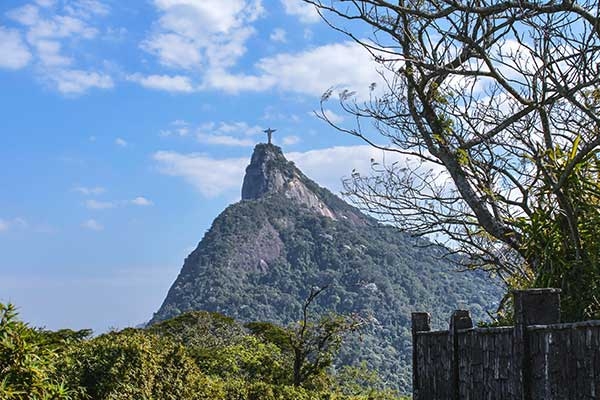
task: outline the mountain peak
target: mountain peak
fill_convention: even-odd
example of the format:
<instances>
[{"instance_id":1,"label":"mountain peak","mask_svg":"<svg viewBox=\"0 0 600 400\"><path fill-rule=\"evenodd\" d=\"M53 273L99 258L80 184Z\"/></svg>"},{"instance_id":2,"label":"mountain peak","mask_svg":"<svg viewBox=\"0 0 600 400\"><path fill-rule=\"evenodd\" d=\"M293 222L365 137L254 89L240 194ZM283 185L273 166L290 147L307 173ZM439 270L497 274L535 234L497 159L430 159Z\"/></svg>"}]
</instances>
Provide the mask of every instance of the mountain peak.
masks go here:
<instances>
[{"instance_id":1,"label":"mountain peak","mask_svg":"<svg viewBox=\"0 0 600 400\"><path fill-rule=\"evenodd\" d=\"M280 147L271 144L259 143L255 148L251 158L251 161L246 170L242 188L242 200L255 200L263 197L269 194L280 192L284 187L285 183L292 179L295 174L296 167L284 157L283 153Z\"/></svg>"},{"instance_id":2,"label":"mountain peak","mask_svg":"<svg viewBox=\"0 0 600 400\"><path fill-rule=\"evenodd\" d=\"M307 177L291 162L286 159L280 147L271 144L259 143L255 148L245 174L242 189L242 200L259 200L274 195L281 195L293 202L309 209L315 213L335 220L344 219L360 225L368 223L369 218L361 214L358 210L344 202L328 190L323 188Z\"/></svg>"}]
</instances>

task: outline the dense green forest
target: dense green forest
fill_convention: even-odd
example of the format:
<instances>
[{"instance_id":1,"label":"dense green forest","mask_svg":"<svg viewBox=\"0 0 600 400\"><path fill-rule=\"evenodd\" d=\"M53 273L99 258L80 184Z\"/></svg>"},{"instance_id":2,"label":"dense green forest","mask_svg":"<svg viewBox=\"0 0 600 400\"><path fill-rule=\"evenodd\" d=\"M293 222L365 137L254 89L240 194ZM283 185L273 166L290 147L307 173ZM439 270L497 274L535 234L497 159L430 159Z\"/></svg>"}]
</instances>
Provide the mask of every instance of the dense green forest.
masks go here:
<instances>
[{"instance_id":1,"label":"dense green forest","mask_svg":"<svg viewBox=\"0 0 600 400\"><path fill-rule=\"evenodd\" d=\"M321 314L331 311L344 315L357 314L372 321L364 330L361 339L351 338L353 344L341 349L335 365L355 364L364 361L384 379L387 384L404 392L411 392L411 352L410 316L413 311L431 312L435 328L447 327L448 319L453 310L463 307L469 309L478 321L487 318L486 311L494 311L504 289L481 271L458 272L452 263L443 258L445 251L423 240L399 232L392 227L376 224L358 226L343 220L335 221L297 206L282 195L273 195L265 199L241 202L228 207L217 219L196 250L186 260L182 270L153 322L159 321L193 310L207 310L221 313L245 322L264 321L287 325L300 315L303 300L314 287L330 287L315 302L315 309Z\"/></svg>"},{"instance_id":2,"label":"dense green forest","mask_svg":"<svg viewBox=\"0 0 600 400\"><path fill-rule=\"evenodd\" d=\"M93 337L90 330L73 331L68 329L53 331L32 328L18 319L14 306L0 304L0 399L37 400L47 399L68 400L151 400L221 399L226 400L335 400L392 400L401 398L391 391L383 389L376 375L361 365L346 367L336 371L332 369L332 357L344 344L343 338L352 331L352 319L339 316L317 317L285 328L267 323L238 324L235 320L216 313L191 312L144 329L129 328ZM299 382L294 380L295 365L301 373Z\"/></svg>"}]
</instances>

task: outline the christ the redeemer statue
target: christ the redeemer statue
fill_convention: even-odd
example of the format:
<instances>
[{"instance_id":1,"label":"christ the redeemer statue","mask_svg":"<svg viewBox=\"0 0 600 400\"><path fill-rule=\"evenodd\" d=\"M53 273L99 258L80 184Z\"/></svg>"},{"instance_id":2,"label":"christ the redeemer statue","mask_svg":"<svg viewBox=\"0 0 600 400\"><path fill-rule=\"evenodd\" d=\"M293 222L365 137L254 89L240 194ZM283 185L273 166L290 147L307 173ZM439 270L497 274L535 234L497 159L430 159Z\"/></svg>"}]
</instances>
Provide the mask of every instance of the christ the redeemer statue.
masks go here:
<instances>
[{"instance_id":1,"label":"christ the redeemer statue","mask_svg":"<svg viewBox=\"0 0 600 400\"><path fill-rule=\"evenodd\" d=\"M268 134L268 144L272 144L272 134L277 131L276 130L269 128L263 131Z\"/></svg>"}]
</instances>

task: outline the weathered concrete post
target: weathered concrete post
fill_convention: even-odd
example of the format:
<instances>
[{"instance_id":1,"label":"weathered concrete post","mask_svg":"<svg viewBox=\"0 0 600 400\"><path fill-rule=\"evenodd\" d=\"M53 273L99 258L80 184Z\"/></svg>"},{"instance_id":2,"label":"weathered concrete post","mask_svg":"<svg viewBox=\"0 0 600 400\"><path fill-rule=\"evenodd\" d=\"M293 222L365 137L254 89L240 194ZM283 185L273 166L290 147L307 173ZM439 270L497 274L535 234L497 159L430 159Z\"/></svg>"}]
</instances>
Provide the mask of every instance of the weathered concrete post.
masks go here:
<instances>
[{"instance_id":1,"label":"weathered concrete post","mask_svg":"<svg viewBox=\"0 0 600 400\"><path fill-rule=\"evenodd\" d=\"M425 312L416 312L412 314L412 342L413 348L412 371L413 393L413 400L422 400L420 396L420 387L419 370L417 360L418 348L419 344L417 340L417 332L431 331L430 322L430 314Z\"/></svg>"},{"instance_id":2,"label":"weathered concrete post","mask_svg":"<svg viewBox=\"0 0 600 400\"><path fill-rule=\"evenodd\" d=\"M459 351L457 331L463 329L468 329L473 328L473 323L468 310L456 310L452 315L450 320L449 335L449 339L451 347L451 374L452 384L451 382L452 390L452 400L459 400L459 387L460 383L459 370Z\"/></svg>"},{"instance_id":3,"label":"weathered concrete post","mask_svg":"<svg viewBox=\"0 0 600 400\"><path fill-rule=\"evenodd\" d=\"M514 317L513 348L517 370L519 374L517 392L517 398L524 400L531 400L531 378L530 373L531 357L529 349L527 334L527 325L542 325L555 324L560 322L560 289L545 288L543 289L533 289L513 291Z\"/></svg>"}]
</instances>

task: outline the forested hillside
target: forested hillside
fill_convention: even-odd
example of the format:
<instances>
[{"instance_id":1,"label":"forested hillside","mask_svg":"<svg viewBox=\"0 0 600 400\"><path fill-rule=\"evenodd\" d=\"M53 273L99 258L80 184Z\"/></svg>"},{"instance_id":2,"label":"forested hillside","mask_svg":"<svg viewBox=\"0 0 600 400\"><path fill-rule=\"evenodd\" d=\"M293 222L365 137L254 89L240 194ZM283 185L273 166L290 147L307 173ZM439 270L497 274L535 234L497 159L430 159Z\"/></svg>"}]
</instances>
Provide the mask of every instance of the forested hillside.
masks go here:
<instances>
[{"instance_id":1,"label":"forested hillside","mask_svg":"<svg viewBox=\"0 0 600 400\"><path fill-rule=\"evenodd\" d=\"M273 145L258 145L248 169L244 185L262 188L254 191L246 190L242 201L229 207L217 217L197 248L186 259L182 270L152 322L157 322L191 310L205 310L219 312L243 321L267 321L286 325L299 318L304 300L315 287L329 287L315 302L315 312L322 315L331 312L346 315L356 314L371 321L357 341L342 348L336 365L356 364L364 360L370 368L376 370L390 386L407 393L410 389L410 312L423 309L431 312L438 327L458 306L472 310L476 319L486 318L486 310L493 310L503 291L483 272L457 272L453 264L443 258L446 250L376 222L308 179Z\"/></svg>"}]
</instances>

